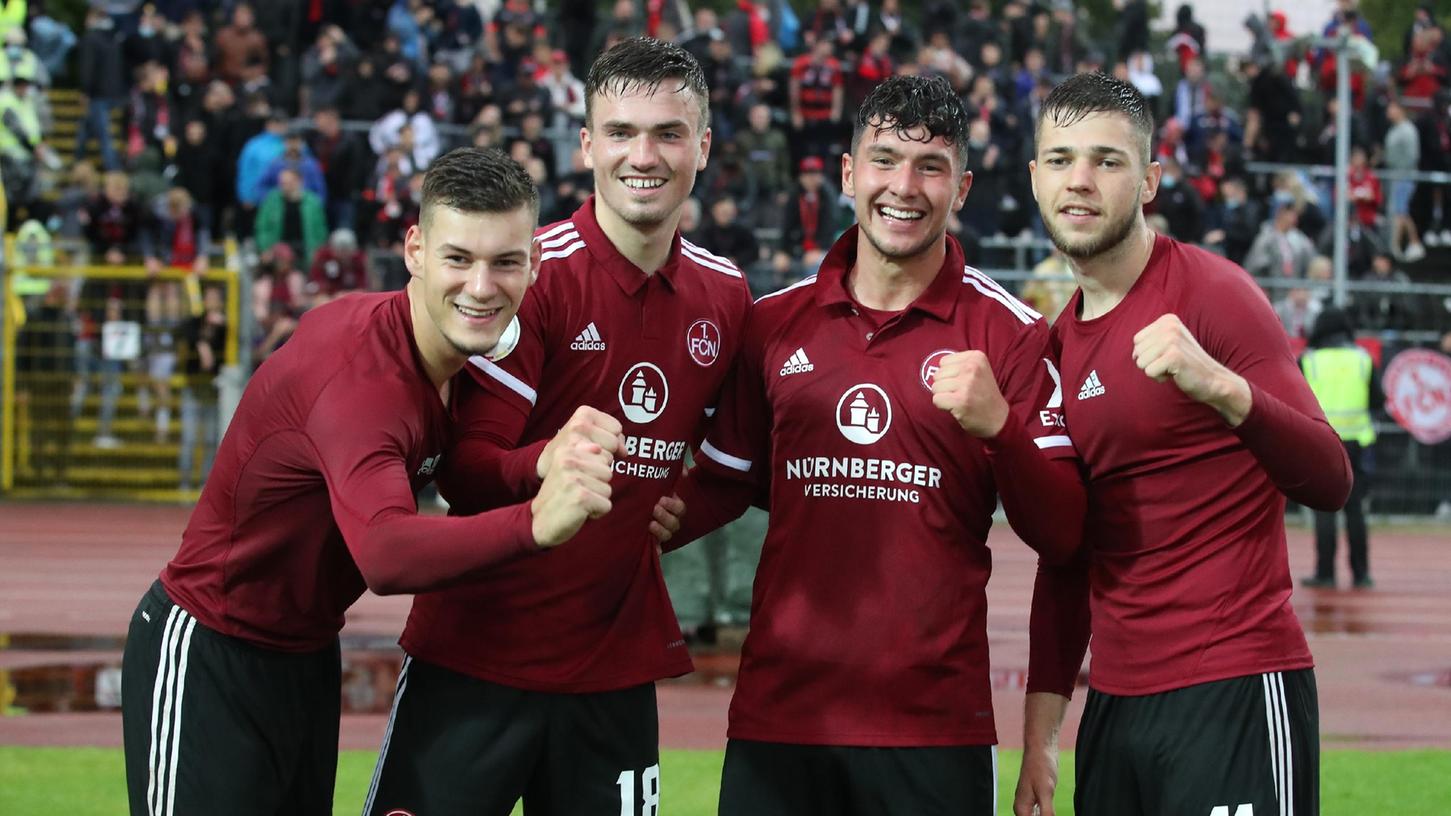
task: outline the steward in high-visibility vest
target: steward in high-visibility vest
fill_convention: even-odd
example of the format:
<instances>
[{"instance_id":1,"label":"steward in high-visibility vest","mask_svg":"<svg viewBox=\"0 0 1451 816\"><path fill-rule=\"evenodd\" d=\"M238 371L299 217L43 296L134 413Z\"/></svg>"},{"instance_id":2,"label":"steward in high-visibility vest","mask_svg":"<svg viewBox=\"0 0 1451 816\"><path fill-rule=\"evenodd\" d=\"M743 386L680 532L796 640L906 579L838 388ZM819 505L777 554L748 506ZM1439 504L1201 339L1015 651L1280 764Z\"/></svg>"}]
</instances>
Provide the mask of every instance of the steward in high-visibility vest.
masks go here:
<instances>
[{"instance_id":1,"label":"steward in high-visibility vest","mask_svg":"<svg viewBox=\"0 0 1451 816\"><path fill-rule=\"evenodd\" d=\"M26 78L16 77L13 83L0 90L0 153L15 160L30 161L43 138L40 116L34 100L30 98L34 84Z\"/></svg>"},{"instance_id":2,"label":"steward in high-visibility vest","mask_svg":"<svg viewBox=\"0 0 1451 816\"><path fill-rule=\"evenodd\" d=\"M1349 335L1344 335L1347 344L1308 349L1301 358L1301 368L1327 419L1342 440L1356 442L1365 447L1374 443L1376 436L1370 412L1370 387L1374 372L1373 360L1368 352L1355 344Z\"/></svg>"},{"instance_id":3,"label":"steward in high-visibility vest","mask_svg":"<svg viewBox=\"0 0 1451 816\"><path fill-rule=\"evenodd\" d=\"M1363 589L1373 587L1368 564L1368 534L1365 513L1365 505L1374 468L1373 444L1376 438L1370 407L1379 399L1379 389L1370 353L1355 344L1353 327L1347 314L1339 307L1327 307L1317 318L1309 338L1310 349L1301 357L1301 368L1327 419L1342 440L1353 471L1353 487L1344 509L1353 586ZM1335 561L1338 534L1336 513L1315 511L1316 573L1301 580L1303 585L1314 588L1333 588L1335 584Z\"/></svg>"}]
</instances>

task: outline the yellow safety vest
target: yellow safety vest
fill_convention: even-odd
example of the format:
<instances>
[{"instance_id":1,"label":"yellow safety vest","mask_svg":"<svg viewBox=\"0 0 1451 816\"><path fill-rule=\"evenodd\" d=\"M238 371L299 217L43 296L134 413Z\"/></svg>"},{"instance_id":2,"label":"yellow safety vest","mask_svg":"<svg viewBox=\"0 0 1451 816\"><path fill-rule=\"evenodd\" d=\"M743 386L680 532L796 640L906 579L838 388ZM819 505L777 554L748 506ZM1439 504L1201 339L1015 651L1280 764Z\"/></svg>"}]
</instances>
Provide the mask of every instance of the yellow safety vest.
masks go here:
<instances>
[{"instance_id":1,"label":"yellow safety vest","mask_svg":"<svg viewBox=\"0 0 1451 816\"><path fill-rule=\"evenodd\" d=\"M1374 442L1376 437L1369 409L1369 396L1373 362L1368 352L1358 347L1334 347L1309 350L1302 357L1301 366L1311 388L1332 427L1343 440L1356 442L1367 447Z\"/></svg>"},{"instance_id":2,"label":"yellow safety vest","mask_svg":"<svg viewBox=\"0 0 1451 816\"><path fill-rule=\"evenodd\" d=\"M22 135L14 133L4 123L4 117L6 113L13 110L18 118L25 142L35 142L41 134L41 127L38 113L34 105L23 99L7 88L0 91L0 153L29 154L22 146Z\"/></svg>"},{"instance_id":3,"label":"yellow safety vest","mask_svg":"<svg viewBox=\"0 0 1451 816\"><path fill-rule=\"evenodd\" d=\"M40 66L39 61L35 54L28 49L22 52L18 60L12 60L2 47L0 50L0 82L10 82L14 76L20 76L39 86L40 72Z\"/></svg>"}]
</instances>

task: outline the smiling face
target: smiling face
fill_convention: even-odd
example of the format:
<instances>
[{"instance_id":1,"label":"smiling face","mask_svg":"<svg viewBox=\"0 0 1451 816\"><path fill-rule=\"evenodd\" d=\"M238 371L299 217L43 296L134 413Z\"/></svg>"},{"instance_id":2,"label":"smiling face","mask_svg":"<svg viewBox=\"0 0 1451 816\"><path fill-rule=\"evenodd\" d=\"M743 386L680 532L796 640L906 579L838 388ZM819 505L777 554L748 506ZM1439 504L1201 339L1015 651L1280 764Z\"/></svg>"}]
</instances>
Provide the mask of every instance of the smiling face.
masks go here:
<instances>
[{"instance_id":1,"label":"smiling face","mask_svg":"<svg viewBox=\"0 0 1451 816\"><path fill-rule=\"evenodd\" d=\"M598 201L626 223L641 230L651 230L677 219L681 205L693 189L697 173L706 166L711 142L711 131L700 126L701 106L694 93L669 79L654 88L631 86L617 93L598 93L591 101L591 122L581 130L581 145L586 164L593 172Z\"/></svg>"},{"instance_id":2,"label":"smiling face","mask_svg":"<svg viewBox=\"0 0 1451 816\"><path fill-rule=\"evenodd\" d=\"M1142 222L1142 205L1156 196L1161 169L1157 163L1145 163L1143 139L1128 116L1116 113L1090 113L1064 126L1045 116L1040 126L1036 156L1029 166L1034 195L1051 240L1065 255L1076 260L1087 260L1116 249Z\"/></svg>"},{"instance_id":3,"label":"smiling face","mask_svg":"<svg viewBox=\"0 0 1451 816\"><path fill-rule=\"evenodd\" d=\"M944 236L949 215L962 207L971 185L972 175L956 165L956 149L939 136L928 140L925 128L911 129L904 134L889 126L866 128L851 154L843 159L842 188L852 197L861 234L882 257L900 262L926 253Z\"/></svg>"},{"instance_id":4,"label":"smiling face","mask_svg":"<svg viewBox=\"0 0 1451 816\"><path fill-rule=\"evenodd\" d=\"M422 336L432 341L418 344L425 356L442 354L461 358L491 352L512 320L538 268L539 252L532 239L536 218L529 205L504 213L466 212L446 206L432 207L424 220L407 231L404 249L405 262L423 301L429 324L423 327Z\"/></svg>"}]
</instances>

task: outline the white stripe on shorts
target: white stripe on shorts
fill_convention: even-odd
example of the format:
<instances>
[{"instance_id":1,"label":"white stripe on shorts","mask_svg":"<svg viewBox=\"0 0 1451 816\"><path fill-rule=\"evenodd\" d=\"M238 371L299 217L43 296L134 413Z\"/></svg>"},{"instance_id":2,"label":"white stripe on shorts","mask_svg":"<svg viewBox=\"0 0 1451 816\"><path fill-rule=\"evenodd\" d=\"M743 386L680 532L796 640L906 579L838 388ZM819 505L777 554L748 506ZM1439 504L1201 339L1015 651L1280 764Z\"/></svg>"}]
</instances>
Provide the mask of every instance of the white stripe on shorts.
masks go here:
<instances>
[{"instance_id":1,"label":"white stripe on shorts","mask_svg":"<svg viewBox=\"0 0 1451 816\"><path fill-rule=\"evenodd\" d=\"M372 811L382 770L385 763L399 705L407 684L408 670L411 664L411 656L405 654L397 683L393 702L376 766L370 785L362 815L366 816Z\"/></svg>"}]
</instances>

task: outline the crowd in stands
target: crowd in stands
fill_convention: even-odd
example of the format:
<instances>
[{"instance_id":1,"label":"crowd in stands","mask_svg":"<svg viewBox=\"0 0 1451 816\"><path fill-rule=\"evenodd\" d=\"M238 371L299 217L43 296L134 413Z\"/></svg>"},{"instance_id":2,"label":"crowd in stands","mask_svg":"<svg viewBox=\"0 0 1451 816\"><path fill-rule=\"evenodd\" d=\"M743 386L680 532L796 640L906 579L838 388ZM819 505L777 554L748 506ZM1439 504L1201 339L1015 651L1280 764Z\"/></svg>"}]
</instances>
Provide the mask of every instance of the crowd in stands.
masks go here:
<instances>
[{"instance_id":1,"label":"crowd in stands","mask_svg":"<svg viewBox=\"0 0 1451 816\"><path fill-rule=\"evenodd\" d=\"M712 154L682 228L693 240L745 268L758 294L807 274L853 216L836 183L856 104L877 81L896 72L946 75L974 113L969 149L973 191L952 226L973 262L982 263L981 238L1026 240L1042 262L1021 293L1051 315L1071 291L1062 259L1047 254L1026 174L1036 112L1055 81L1077 71L1102 70L1129 80L1153 102L1160 125L1152 152L1164 167L1161 193L1150 206L1157 229L1221 252L1264 280L1291 334L1305 334L1322 300L1333 238L1330 180L1294 171L1251 173L1250 161L1322 165L1334 161L1336 61L1342 53L1353 71L1350 277L1396 282L1432 248L1451 245L1451 220L1442 186L1376 178L1372 170L1443 170L1451 160L1451 46L1429 6L1407 21L1401 54L1378 53L1354 0L1341 0L1321 31L1290 32L1282 12L1247 21L1255 45L1245 56L1216 53L1188 5L1179 9L1173 31L1152 33L1146 0L1116 0L1112 20L1092 20L1070 0L932 0L745 0L712 4L683 0L558 0L177 0L92 2L79 37L30 0L25 19L1 18L0 164L14 229L20 218L39 218L59 237L86 244L92 263L204 268L226 235L256 249L257 269L249 310L258 361L277 348L305 309L352 289L402 285L401 238L417 217L422 173L438 154L460 144L500 147L524 164L541 186L544 223L570 215L593 186L577 145L585 110L582 76L595 55L620 39L644 34L681 42L704 66L711 88ZM1390 291L1355 298L1354 312L1365 329L1440 329L1449 323L1446 307ZM50 148L46 89L78 87L86 107L72 156ZM1344 30L1353 44L1341 53L1316 41ZM1285 278L1312 282L1290 289Z\"/></svg>"}]
</instances>

